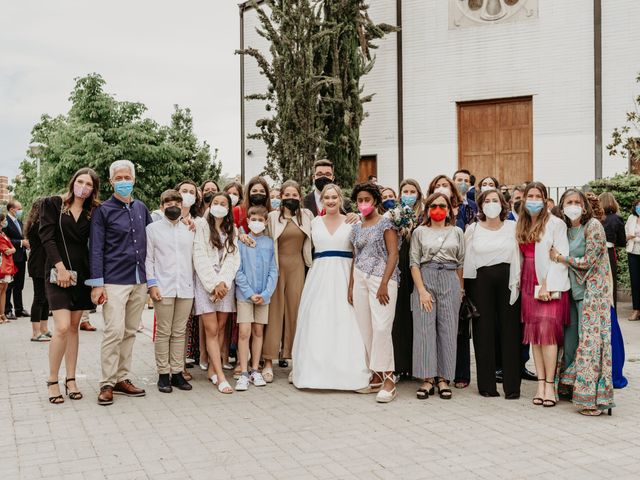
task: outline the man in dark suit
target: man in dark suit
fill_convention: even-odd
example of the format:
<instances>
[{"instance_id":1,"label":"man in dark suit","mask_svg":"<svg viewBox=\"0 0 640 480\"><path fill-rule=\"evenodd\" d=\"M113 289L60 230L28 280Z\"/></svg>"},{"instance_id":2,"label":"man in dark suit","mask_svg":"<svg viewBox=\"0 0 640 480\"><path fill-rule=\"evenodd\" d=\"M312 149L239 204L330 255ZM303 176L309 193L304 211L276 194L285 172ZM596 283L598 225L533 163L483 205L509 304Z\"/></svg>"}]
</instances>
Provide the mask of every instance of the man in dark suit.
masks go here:
<instances>
[{"instance_id":1,"label":"man in dark suit","mask_svg":"<svg viewBox=\"0 0 640 480\"><path fill-rule=\"evenodd\" d=\"M10 319L14 319L18 317L30 317L29 313L23 308L22 293L24 286L27 255L26 251L29 247L29 241L23 238L22 211L22 205L17 200L12 200L7 205L7 227L4 228L4 232L11 241L16 250L13 256L14 263L18 270L14 277L13 281L9 285L6 292L6 300L5 315ZM12 311L15 304L15 315ZM11 301L13 296L13 306Z\"/></svg>"},{"instance_id":2,"label":"man in dark suit","mask_svg":"<svg viewBox=\"0 0 640 480\"><path fill-rule=\"evenodd\" d=\"M322 191L325 186L335 181L333 162L327 159L323 159L315 162L313 167L314 169L314 189L304 197L303 202L304 207L310 210L315 217L322 213L323 208L320 196ZM348 199L344 199L343 213L351 213L351 205Z\"/></svg>"}]
</instances>

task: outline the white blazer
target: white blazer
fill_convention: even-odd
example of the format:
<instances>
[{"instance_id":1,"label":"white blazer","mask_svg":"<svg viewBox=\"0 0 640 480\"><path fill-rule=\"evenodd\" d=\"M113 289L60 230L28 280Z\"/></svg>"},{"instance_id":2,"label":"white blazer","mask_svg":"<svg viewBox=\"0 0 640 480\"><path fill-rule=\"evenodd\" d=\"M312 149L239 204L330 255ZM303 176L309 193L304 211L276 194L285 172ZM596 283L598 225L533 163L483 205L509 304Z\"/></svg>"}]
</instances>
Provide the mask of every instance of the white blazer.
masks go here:
<instances>
[{"instance_id":1,"label":"white blazer","mask_svg":"<svg viewBox=\"0 0 640 480\"><path fill-rule=\"evenodd\" d=\"M207 292L212 292L220 282L224 282L230 289L240 265L240 255L237 243L237 228L234 240L235 249L233 253L228 253L225 247L222 259L219 258L218 250L213 248L210 242L210 226L204 218L195 218L196 228L193 249L193 263L195 271L204 287ZM219 273L216 273L215 266L221 266Z\"/></svg>"},{"instance_id":2,"label":"white blazer","mask_svg":"<svg viewBox=\"0 0 640 480\"><path fill-rule=\"evenodd\" d=\"M634 250L635 242L640 242L636 234L636 229L638 222L638 217L632 214L629 217L625 225L625 231L626 235L634 235L636 239L631 239L627 241L626 251L630 253Z\"/></svg>"},{"instance_id":3,"label":"white blazer","mask_svg":"<svg viewBox=\"0 0 640 480\"><path fill-rule=\"evenodd\" d=\"M562 292L570 290L570 283L567 266L560 263L552 262L549 255L551 248L555 247L559 253L565 256L569 255L569 244L566 224L560 219L550 214L543 236L535 245L535 263L536 275L540 284L546 278L546 289L550 292Z\"/></svg>"}]
</instances>

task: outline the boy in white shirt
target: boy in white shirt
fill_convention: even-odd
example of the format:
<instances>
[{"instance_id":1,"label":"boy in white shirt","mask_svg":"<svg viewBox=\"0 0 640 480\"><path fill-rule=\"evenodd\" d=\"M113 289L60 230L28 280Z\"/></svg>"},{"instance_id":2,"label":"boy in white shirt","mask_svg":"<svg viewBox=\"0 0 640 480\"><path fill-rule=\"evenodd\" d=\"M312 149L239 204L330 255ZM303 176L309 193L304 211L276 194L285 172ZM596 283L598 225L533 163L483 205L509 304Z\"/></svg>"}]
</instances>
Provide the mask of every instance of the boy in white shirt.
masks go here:
<instances>
[{"instance_id":1,"label":"boy in white shirt","mask_svg":"<svg viewBox=\"0 0 640 480\"><path fill-rule=\"evenodd\" d=\"M160 392L169 393L176 387L181 390L191 390L192 386L183 377L186 326L193 302L194 295L193 268L192 257L195 232L181 221L182 197L176 190L167 190L162 193L160 202L163 218L146 226L147 242L146 268L149 292L155 306L156 321L155 359L159 377L157 385Z\"/></svg>"}]
</instances>

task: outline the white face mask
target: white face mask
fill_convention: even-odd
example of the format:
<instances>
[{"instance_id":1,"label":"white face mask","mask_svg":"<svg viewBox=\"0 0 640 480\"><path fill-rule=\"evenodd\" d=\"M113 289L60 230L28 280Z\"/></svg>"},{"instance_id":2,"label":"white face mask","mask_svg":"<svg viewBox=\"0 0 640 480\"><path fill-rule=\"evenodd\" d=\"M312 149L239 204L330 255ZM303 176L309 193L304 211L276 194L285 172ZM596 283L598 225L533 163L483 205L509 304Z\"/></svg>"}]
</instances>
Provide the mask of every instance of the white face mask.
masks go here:
<instances>
[{"instance_id":1,"label":"white face mask","mask_svg":"<svg viewBox=\"0 0 640 480\"><path fill-rule=\"evenodd\" d=\"M566 207L564 207L563 212L570 220L574 221L578 219L582 216L583 212L583 210L581 206L577 205L570 205Z\"/></svg>"},{"instance_id":2,"label":"white face mask","mask_svg":"<svg viewBox=\"0 0 640 480\"><path fill-rule=\"evenodd\" d=\"M230 200L231 198L232 206L234 206L234 207L238 204L239 198L237 195L233 194L229 194Z\"/></svg>"},{"instance_id":3,"label":"white face mask","mask_svg":"<svg viewBox=\"0 0 640 480\"><path fill-rule=\"evenodd\" d=\"M183 207L188 208L195 204L196 200L196 196L190 193L183 193L181 194L182 198L182 203Z\"/></svg>"},{"instance_id":4,"label":"white face mask","mask_svg":"<svg viewBox=\"0 0 640 480\"><path fill-rule=\"evenodd\" d=\"M214 205L210 207L210 214L216 218L223 218L227 215L229 210L225 207L220 205Z\"/></svg>"},{"instance_id":5,"label":"white face mask","mask_svg":"<svg viewBox=\"0 0 640 480\"><path fill-rule=\"evenodd\" d=\"M487 218L492 219L497 218L500 214L502 210L502 205L499 203L492 202L490 203L484 203L482 207L483 212Z\"/></svg>"},{"instance_id":6,"label":"white face mask","mask_svg":"<svg viewBox=\"0 0 640 480\"><path fill-rule=\"evenodd\" d=\"M248 226L251 231L255 234L259 234L263 232L265 230L266 226L264 222L258 221L250 221L252 222L248 222Z\"/></svg>"},{"instance_id":7,"label":"white face mask","mask_svg":"<svg viewBox=\"0 0 640 480\"><path fill-rule=\"evenodd\" d=\"M447 187L443 187L442 185L441 187L437 187L434 191L434 193L440 193L446 195L449 199L451 196L451 190Z\"/></svg>"},{"instance_id":8,"label":"white face mask","mask_svg":"<svg viewBox=\"0 0 640 480\"><path fill-rule=\"evenodd\" d=\"M485 185L481 187L481 192L489 191L493 190L496 190L495 187L487 185Z\"/></svg>"}]
</instances>

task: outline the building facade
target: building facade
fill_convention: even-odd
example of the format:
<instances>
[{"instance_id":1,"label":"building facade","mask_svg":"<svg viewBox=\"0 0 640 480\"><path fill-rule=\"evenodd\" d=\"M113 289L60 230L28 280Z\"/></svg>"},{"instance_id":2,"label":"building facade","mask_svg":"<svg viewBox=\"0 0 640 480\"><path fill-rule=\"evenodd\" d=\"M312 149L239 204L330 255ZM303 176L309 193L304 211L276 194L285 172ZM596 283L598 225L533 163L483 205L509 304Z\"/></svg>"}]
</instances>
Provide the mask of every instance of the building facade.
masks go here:
<instances>
[{"instance_id":1,"label":"building facade","mask_svg":"<svg viewBox=\"0 0 640 480\"><path fill-rule=\"evenodd\" d=\"M626 170L626 159L610 157L606 148L614 127L622 125L638 91L635 80L640 68L640 2L633 0L378 0L369 2L372 20L401 26L401 30L379 41L374 69L363 81L365 93L375 93L361 130L362 176L374 173L383 185L398 185L402 178L413 177L423 185L440 172L451 175L457 168L469 168L477 177L491 175L510 185L534 179L551 186L581 185L592 179ZM266 147L259 141L245 139L247 134L257 131L254 123L266 113L260 102L242 100L243 172L245 178L261 173L266 159ZM255 32L258 22L254 9L241 4L241 46L269 50L264 40ZM242 95L264 91L266 86L253 59L246 57L241 62Z\"/></svg>"}]
</instances>

